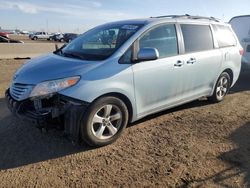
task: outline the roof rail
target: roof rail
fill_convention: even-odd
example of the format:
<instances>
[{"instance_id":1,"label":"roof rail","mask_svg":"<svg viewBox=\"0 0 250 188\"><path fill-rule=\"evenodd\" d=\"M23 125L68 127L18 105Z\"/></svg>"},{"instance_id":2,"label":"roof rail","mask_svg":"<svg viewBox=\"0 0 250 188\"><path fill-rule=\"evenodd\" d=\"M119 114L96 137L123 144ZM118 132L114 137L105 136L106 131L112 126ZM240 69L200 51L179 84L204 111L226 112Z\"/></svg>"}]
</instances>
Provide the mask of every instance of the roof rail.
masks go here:
<instances>
[{"instance_id":1,"label":"roof rail","mask_svg":"<svg viewBox=\"0 0 250 188\"><path fill-rule=\"evenodd\" d=\"M186 15L166 15L154 17L149 17L152 18L173 18L186 17L191 16L188 14L184 14Z\"/></svg>"},{"instance_id":2,"label":"roof rail","mask_svg":"<svg viewBox=\"0 0 250 188\"><path fill-rule=\"evenodd\" d=\"M218 22L220 22L220 20L214 17L210 17L198 16L192 16L188 14L184 14L186 15L168 15L153 17L149 17L152 18L180 18L195 19L206 19Z\"/></svg>"}]
</instances>

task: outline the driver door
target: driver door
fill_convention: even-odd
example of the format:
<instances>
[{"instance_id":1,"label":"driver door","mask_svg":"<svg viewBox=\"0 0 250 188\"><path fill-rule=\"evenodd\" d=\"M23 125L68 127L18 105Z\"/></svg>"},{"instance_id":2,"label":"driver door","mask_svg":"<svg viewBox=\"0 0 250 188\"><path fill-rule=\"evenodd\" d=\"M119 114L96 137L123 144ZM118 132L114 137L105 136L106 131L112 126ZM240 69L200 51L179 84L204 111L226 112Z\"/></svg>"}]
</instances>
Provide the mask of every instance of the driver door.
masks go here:
<instances>
[{"instance_id":1,"label":"driver door","mask_svg":"<svg viewBox=\"0 0 250 188\"><path fill-rule=\"evenodd\" d=\"M176 28L175 24L165 24L156 27L150 30L140 38L138 40L139 48L156 48L159 53L159 59L151 61L140 62L133 65L132 67L134 74L134 78L135 92L137 108L138 118L154 112L159 111L167 107L171 107L177 103L180 103L182 99L184 94L183 89L185 85L185 66L183 62L178 55L178 40L177 35Z\"/></svg>"}]
</instances>

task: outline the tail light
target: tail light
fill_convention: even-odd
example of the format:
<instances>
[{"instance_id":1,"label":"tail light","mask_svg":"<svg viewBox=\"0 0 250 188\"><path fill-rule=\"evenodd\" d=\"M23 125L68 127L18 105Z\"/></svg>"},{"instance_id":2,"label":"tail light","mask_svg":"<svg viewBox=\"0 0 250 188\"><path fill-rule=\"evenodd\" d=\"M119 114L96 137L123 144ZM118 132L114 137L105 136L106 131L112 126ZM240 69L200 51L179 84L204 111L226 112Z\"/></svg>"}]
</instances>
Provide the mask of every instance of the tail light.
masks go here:
<instances>
[{"instance_id":1,"label":"tail light","mask_svg":"<svg viewBox=\"0 0 250 188\"><path fill-rule=\"evenodd\" d=\"M244 49L242 48L240 48L239 52L242 57L244 53Z\"/></svg>"}]
</instances>

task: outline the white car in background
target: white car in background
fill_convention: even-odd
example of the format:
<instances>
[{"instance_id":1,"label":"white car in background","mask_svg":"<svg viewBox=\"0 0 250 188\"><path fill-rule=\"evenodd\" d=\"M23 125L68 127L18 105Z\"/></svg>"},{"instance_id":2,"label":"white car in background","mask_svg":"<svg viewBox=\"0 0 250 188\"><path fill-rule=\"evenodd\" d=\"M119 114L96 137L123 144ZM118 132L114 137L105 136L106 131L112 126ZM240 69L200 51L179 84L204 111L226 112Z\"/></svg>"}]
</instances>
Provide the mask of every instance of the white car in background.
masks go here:
<instances>
[{"instance_id":1,"label":"white car in background","mask_svg":"<svg viewBox=\"0 0 250 188\"><path fill-rule=\"evenodd\" d=\"M244 49L244 53L242 59L242 65L243 69L250 69L250 15L243 15L241 16L237 16L232 18L229 22L232 26L232 27L236 34L241 44Z\"/></svg>"},{"instance_id":2,"label":"white car in background","mask_svg":"<svg viewBox=\"0 0 250 188\"><path fill-rule=\"evenodd\" d=\"M29 38L32 40L45 39L50 40L50 38L52 35L46 32L37 32L35 33L30 35Z\"/></svg>"}]
</instances>

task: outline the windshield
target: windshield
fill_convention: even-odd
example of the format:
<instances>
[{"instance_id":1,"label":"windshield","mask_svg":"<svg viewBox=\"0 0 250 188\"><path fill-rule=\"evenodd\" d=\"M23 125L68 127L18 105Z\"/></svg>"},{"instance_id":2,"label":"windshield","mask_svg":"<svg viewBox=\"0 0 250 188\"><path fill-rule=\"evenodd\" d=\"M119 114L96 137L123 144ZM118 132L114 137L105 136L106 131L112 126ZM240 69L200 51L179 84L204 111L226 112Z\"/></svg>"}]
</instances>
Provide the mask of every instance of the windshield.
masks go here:
<instances>
[{"instance_id":1,"label":"windshield","mask_svg":"<svg viewBox=\"0 0 250 188\"><path fill-rule=\"evenodd\" d=\"M70 43L65 47L61 50L57 51L56 54L68 57L76 58L95 61L98 60L104 60L109 57L123 44L135 33L143 26L140 24L114 24L112 25L97 27L81 35Z\"/></svg>"}]
</instances>

